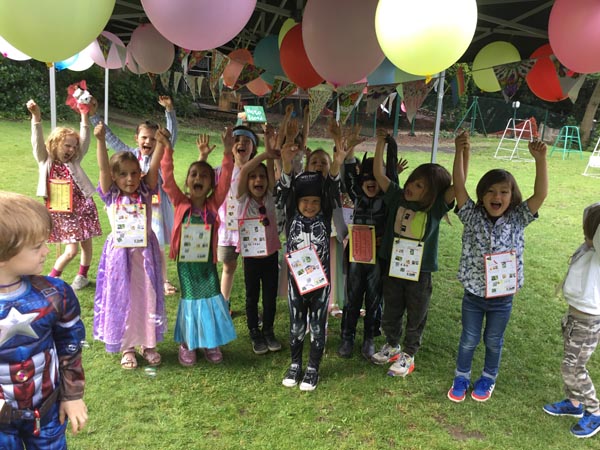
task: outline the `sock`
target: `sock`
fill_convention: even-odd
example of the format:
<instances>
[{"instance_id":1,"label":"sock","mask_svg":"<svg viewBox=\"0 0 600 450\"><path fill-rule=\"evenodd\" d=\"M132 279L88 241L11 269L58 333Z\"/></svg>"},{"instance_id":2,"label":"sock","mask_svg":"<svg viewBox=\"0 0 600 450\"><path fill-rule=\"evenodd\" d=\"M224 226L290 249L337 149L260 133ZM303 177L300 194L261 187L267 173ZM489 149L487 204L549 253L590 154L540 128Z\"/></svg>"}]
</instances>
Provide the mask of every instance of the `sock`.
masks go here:
<instances>
[{"instance_id":1,"label":"sock","mask_svg":"<svg viewBox=\"0 0 600 450\"><path fill-rule=\"evenodd\" d=\"M62 271L59 271L54 268L53 268L51 272L50 272L48 276L58 278L60 278Z\"/></svg>"},{"instance_id":2,"label":"sock","mask_svg":"<svg viewBox=\"0 0 600 450\"><path fill-rule=\"evenodd\" d=\"M80 275L86 278L90 267L89 265L85 266L86 265L80 265L79 268L78 275Z\"/></svg>"}]
</instances>

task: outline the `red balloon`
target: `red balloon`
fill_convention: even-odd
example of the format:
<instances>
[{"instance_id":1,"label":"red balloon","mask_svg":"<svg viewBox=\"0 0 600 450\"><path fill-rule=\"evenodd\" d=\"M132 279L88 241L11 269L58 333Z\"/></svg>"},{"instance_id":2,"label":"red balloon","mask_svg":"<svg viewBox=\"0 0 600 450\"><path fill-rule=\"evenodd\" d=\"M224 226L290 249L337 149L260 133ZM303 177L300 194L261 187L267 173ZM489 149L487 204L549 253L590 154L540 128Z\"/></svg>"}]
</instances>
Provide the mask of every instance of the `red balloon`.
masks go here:
<instances>
[{"instance_id":1,"label":"red balloon","mask_svg":"<svg viewBox=\"0 0 600 450\"><path fill-rule=\"evenodd\" d=\"M566 99L569 93L564 93L561 87L554 62L550 57L554 53L549 43L545 44L533 52L530 58L538 59L526 77L526 81L531 91L538 97L543 100L551 102L557 102Z\"/></svg>"},{"instance_id":2,"label":"red balloon","mask_svg":"<svg viewBox=\"0 0 600 450\"><path fill-rule=\"evenodd\" d=\"M280 59L281 65L285 73L291 81L301 88L306 89L313 87L324 81L323 77L318 74L313 67L306 53L302 39L302 24L296 24L286 33L280 48Z\"/></svg>"}]
</instances>

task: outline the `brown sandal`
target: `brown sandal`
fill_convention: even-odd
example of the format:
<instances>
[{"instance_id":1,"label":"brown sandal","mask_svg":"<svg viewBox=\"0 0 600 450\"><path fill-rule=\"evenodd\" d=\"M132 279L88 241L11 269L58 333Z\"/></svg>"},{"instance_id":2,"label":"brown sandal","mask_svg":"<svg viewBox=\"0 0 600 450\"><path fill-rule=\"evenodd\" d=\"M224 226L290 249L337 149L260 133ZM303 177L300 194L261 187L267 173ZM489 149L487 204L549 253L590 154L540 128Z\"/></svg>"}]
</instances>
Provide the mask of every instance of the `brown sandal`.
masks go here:
<instances>
[{"instance_id":1,"label":"brown sandal","mask_svg":"<svg viewBox=\"0 0 600 450\"><path fill-rule=\"evenodd\" d=\"M138 367L135 351L132 349L129 350L127 350L122 353L122 358L120 363L122 368L126 370L130 370L134 369Z\"/></svg>"},{"instance_id":2,"label":"brown sandal","mask_svg":"<svg viewBox=\"0 0 600 450\"><path fill-rule=\"evenodd\" d=\"M173 295L177 293L178 291L177 287L174 286L169 280L165 280L164 285L164 295Z\"/></svg>"},{"instance_id":3,"label":"brown sandal","mask_svg":"<svg viewBox=\"0 0 600 450\"><path fill-rule=\"evenodd\" d=\"M149 348L142 346L140 348L140 354L148 363L148 365L153 367L161 364L161 355L157 352L155 348Z\"/></svg>"}]
</instances>

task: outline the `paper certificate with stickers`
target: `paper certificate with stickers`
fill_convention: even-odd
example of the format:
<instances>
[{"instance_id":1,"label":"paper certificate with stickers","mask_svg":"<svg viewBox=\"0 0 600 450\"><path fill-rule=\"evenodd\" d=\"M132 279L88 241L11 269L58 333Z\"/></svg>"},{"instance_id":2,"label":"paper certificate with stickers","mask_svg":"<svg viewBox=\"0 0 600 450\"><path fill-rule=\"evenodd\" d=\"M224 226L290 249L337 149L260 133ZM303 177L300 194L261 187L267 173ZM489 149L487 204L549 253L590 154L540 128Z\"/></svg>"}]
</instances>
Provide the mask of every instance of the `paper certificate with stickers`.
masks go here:
<instances>
[{"instance_id":1,"label":"paper certificate with stickers","mask_svg":"<svg viewBox=\"0 0 600 450\"><path fill-rule=\"evenodd\" d=\"M286 254L286 261L298 289L302 295L327 286L329 283L318 256L314 248L310 246Z\"/></svg>"},{"instance_id":2,"label":"paper certificate with stickers","mask_svg":"<svg viewBox=\"0 0 600 450\"><path fill-rule=\"evenodd\" d=\"M227 230L238 230L238 203L233 196L229 195L226 202L226 212L225 210L226 218L226 226Z\"/></svg>"},{"instance_id":3,"label":"paper certificate with stickers","mask_svg":"<svg viewBox=\"0 0 600 450\"><path fill-rule=\"evenodd\" d=\"M147 226L146 205L140 203L130 204L120 204L114 204L114 224L113 228L115 247L124 248L147 247Z\"/></svg>"},{"instance_id":4,"label":"paper certificate with stickers","mask_svg":"<svg viewBox=\"0 0 600 450\"><path fill-rule=\"evenodd\" d=\"M376 260L375 250L376 246L375 227L370 225L363 225L349 224L349 258L350 262L369 264L375 264Z\"/></svg>"},{"instance_id":5,"label":"paper certificate with stickers","mask_svg":"<svg viewBox=\"0 0 600 450\"><path fill-rule=\"evenodd\" d=\"M65 212L72 213L72 198L73 188L71 180L51 179L48 182L48 196L46 202L47 209L52 212Z\"/></svg>"},{"instance_id":6,"label":"paper certificate with stickers","mask_svg":"<svg viewBox=\"0 0 600 450\"><path fill-rule=\"evenodd\" d=\"M181 236L179 256L179 262L208 262L211 243L211 224L189 224L181 226Z\"/></svg>"},{"instance_id":7,"label":"paper certificate with stickers","mask_svg":"<svg viewBox=\"0 0 600 450\"><path fill-rule=\"evenodd\" d=\"M239 219L239 240L241 253L243 257L248 257L267 256L266 228L260 221L260 219Z\"/></svg>"},{"instance_id":8,"label":"paper certificate with stickers","mask_svg":"<svg viewBox=\"0 0 600 450\"><path fill-rule=\"evenodd\" d=\"M517 265L516 254L513 250L508 252L504 252L484 255L485 271L486 287L485 298L490 298L513 295L517 292Z\"/></svg>"},{"instance_id":9,"label":"paper certificate with stickers","mask_svg":"<svg viewBox=\"0 0 600 450\"><path fill-rule=\"evenodd\" d=\"M423 242L396 237L393 244L389 272L389 276L418 282L423 254Z\"/></svg>"}]
</instances>

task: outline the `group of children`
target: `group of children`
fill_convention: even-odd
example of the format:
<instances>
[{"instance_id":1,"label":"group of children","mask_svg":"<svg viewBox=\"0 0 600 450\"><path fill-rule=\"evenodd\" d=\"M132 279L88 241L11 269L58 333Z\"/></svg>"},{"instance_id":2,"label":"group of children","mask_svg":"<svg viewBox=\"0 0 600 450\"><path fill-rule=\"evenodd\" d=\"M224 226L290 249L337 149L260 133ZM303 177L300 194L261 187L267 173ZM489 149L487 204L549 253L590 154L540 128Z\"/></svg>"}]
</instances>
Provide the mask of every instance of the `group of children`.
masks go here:
<instances>
[{"instance_id":1,"label":"group of children","mask_svg":"<svg viewBox=\"0 0 600 450\"><path fill-rule=\"evenodd\" d=\"M162 363L156 348L167 328L164 298L175 288L166 281L164 243L169 243L169 257L176 261L181 293L174 334L179 346L179 362L185 366L195 365L199 349L208 361L218 364L223 358L220 348L237 337L228 306L238 255L242 254L246 293L246 319L254 353L261 354L282 349L274 333L278 274L286 266L290 321L289 344L292 359L281 384L310 392L316 388L326 340L335 241L332 236L350 237L344 258L348 276L338 352L341 357L351 357L360 310L365 305L362 355L376 365L390 364L387 374L404 377L414 370L432 298L432 273L438 270L438 243L440 222L453 207L464 228L458 279L463 283L462 328L453 383L447 395L454 402L463 402L471 385L471 364L483 331L485 356L482 374L473 384L470 396L477 401L488 401L496 384L506 328L515 294L523 285L524 228L536 218L548 191L546 145L538 141L528 144L536 169L533 195L524 201L513 175L497 168L486 173L476 186L477 201L472 201L465 188L470 152L469 134L458 135L452 175L438 163L423 164L413 170L401 188L396 177L407 165L396 160L394 139L379 130L374 158L364 158L359 165L354 155L357 133L346 134L334 121L330 127L335 146L332 158L322 149L309 152L296 120L287 120L277 132L268 126L264 136L265 152L258 153L259 137L246 126L225 129L222 135L224 151L221 166L215 169L206 161L213 148L207 135L198 137L199 157L189 165L183 189L175 182L173 157L176 128L171 100L160 98L167 111L167 130L147 121L136 130L137 149L124 146L91 110L100 173L97 191L105 204L112 230L105 243L97 271L93 337L105 343L108 352L120 352L122 369L137 368L136 351L151 367ZM0 301L12 318L2 329L0 344L18 352L5 358L16 372L11 384L34 383L19 368L42 357L53 374L53 383L35 384L36 395L23 400L3 389L5 401L20 420L0 421L0 427L21 428L33 419L39 440L39 415L52 414L49 428L64 427L67 416L76 432L88 419L82 399L81 343L84 335L77 300L70 287L57 278L82 245L81 267L72 287L85 288L91 253L90 239L100 233L98 216L91 197L95 190L79 164L89 145L89 120L83 111L81 134L69 129L56 129L43 145L39 107L31 100L33 152L40 167L38 194L46 198L46 208L24 197L6 193L0 194ZM582 417L571 432L581 438L600 431L600 407L585 365L597 344L600 324L599 272L600 204L594 204L584 214L585 243L574 254L563 288L570 310L563 324L565 354L562 369L568 399L543 407L548 414ZM63 242L69 245L48 277L39 277L48 250L45 242ZM57 346L43 344L31 328L47 326L59 325L50 338ZM344 221L342 192L347 190L354 204L353 219ZM26 314L44 300L53 314ZM303 370L304 339L311 332L308 362ZM285 250L281 261L278 223L284 225ZM376 352L374 338L381 328L386 341ZM216 261L223 261L223 275L219 282ZM109 159L107 144L117 150ZM25 356L16 346L30 348ZM387 166L382 155L388 145ZM262 317L258 306L262 288Z\"/></svg>"}]
</instances>

